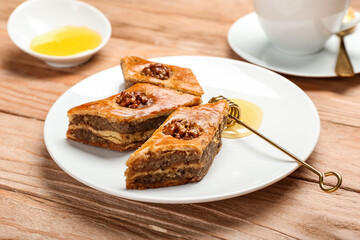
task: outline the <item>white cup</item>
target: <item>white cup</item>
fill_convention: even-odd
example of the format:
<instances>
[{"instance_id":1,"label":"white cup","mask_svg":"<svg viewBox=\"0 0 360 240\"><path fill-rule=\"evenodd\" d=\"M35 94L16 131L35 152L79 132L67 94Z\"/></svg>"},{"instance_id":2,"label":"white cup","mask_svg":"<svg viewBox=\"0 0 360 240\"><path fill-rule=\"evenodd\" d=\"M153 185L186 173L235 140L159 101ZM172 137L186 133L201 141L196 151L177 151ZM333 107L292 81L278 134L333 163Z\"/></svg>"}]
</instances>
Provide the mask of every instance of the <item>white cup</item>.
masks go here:
<instances>
[{"instance_id":1,"label":"white cup","mask_svg":"<svg viewBox=\"0 0 360 240\"><path fill-rule=\"evenodd\" d=\"M346 13L351 0L254 0L255 11L262 27L268 37L274 48L287 54L300 55L305 55L314 53L321 50L324 46L327 40L334 34L338 32L349 28L356 25L360 21L359 17L346 23L341 22Z\"/></svg>"}]
</instances>

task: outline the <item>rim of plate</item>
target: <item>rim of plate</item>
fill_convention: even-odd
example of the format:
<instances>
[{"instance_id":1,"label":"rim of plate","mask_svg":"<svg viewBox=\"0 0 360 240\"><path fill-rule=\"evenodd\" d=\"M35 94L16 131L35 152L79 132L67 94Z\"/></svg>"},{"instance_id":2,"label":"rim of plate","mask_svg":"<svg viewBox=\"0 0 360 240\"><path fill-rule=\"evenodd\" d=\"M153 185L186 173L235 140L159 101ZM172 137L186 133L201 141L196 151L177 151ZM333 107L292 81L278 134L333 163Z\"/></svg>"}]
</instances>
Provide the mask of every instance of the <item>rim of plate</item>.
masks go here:
<instances>
[{"instance_id":1,"label":"rim of plate","mask_svg":"<svg viewBox=\"0 0 360 240\"><path fill-rule=\"evenodd\" d=\"M53 154L51 150L53 146L49 146L49 140L47 136L47 130L51 116L55 108L65 94L69 92L74 87L89 78L114 68L118 68L121 66L114 66L116 67L111 67L89 76L75 84L62 94L54 103L47 114L44 125L44 139L45 145L51 157L62 170L78 181L94 189L122 198L136 201L153 203L174 204L185 204L207 202L222 200L244 195L262 189L279 181L286 177L296 170L300 165L296 166L276 177L265 182L262 182L254 186L246 188L240 191L233 191L227 194L217 195L208 195L204 197L193 198L169 199L171 200L160 198L134 195L128 194L122 194L118 191L113 191L112 189L96 185L96 183L82 179L77 176L64 166L61 163ZM254 68L258 71L262 71L266 74L270 74L278 77L278 80L297 90L308 103L308 105L316 116L316 130L313 146L306 155L304 159L305 162L313 151L318 141L320 133L320 119L315 106L311 100L304 91L291 81L276 73L256 65L237 60L218 57L204 56L169 56L167 57L149 58L150 61L155 61L164 62L168 59L173 58L187 58L197 60L214 60L224 62L234 63L242 65L246 67Z\"/></svg>"}]
</instances>

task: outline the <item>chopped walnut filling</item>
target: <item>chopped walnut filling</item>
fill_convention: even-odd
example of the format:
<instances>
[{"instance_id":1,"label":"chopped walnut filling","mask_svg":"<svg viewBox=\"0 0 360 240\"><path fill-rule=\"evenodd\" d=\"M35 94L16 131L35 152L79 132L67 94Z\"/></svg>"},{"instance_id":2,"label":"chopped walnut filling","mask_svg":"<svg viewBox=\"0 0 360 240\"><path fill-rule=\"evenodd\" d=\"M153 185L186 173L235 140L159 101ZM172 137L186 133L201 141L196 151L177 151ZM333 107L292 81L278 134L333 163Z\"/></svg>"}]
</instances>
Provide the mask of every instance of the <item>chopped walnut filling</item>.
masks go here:
<instances>
[{"instance_id":1,"label":"chopped walnut filling","mask_svg":"<svg viewBox=\"0 0 360 240\"><path fill-rule=\"evenodd\" d=\"M163 127L163 133L167 135L170 135L176 138L184 140L190 140L199 137L201 134L201 130L199 126L195 123L192 123L186 120L173 120L173 121L169 123Z\"/></svg>"},{"instance_id":2,"label":"chopped walnut filling","mask_svg":"<svg viewBox=\"0 0 360 240\"><path fill-rule=\"evenodd\" d=\"M148 97L145 93L141 92L129 92L123 91L120 95L116 100L116 103L123 107L133 108L134 109L147 107L153 103L153 99Z\"/></svg>"},{"instance_id":3,"label":"chopped walnut filling","mask_svg":"<svg viewBox=\"0 0 360 240\"><path fill-rule=\"evenodd\" d=\"M169 68L162 64L158 63L153 63L143 69L142 72L143 75L153 77L161 80L165 80L169 79L171 74L171 70Z\"/></svg>"}]
</instances>

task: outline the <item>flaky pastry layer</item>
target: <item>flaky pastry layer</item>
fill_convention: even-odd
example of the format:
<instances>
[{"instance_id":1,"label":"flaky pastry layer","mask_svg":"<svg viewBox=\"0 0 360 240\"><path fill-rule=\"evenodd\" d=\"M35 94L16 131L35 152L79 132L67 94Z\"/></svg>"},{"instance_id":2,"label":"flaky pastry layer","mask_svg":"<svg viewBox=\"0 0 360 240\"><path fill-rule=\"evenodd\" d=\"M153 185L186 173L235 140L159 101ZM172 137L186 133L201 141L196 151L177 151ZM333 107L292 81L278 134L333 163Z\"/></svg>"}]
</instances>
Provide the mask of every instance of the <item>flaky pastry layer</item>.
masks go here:
<instances>
[{"instance_id":1,"label":"flaky pastry layer","mask_svg":"<svg viewBox=\"0 0 360 240\"><path fill-rule=\"evenodd\" d=\"M74 115L93 115L105 118L112 122L127 123L136 124L145 120L161 116L167 116L176 109L181 106L193 106L202 103L201 98L193 95L179 92L178 91L144 83L139 83L124 91L127 92L142 92L153 99L153 103L149 107L134 109L120 106L116 101L120 94L114 95L108 98L83 104L73 108L68 111L68 117L71 121Z\"/></svg>"},{"instance_id":2,"label":"flaky pastry layer","mask_svg":"<svg viewBox=\"0 0 360 240\"><path fill-rule=\"evenodd\" d=\"M160 86L177 90L183 92L188 93L199 96L203 95L204 93L201 87L191 69L166 64L162 64L171 70L170 78L165 80L158 79L153 77L147 76L142 73L143 70L151 64L156 63L138 57L132 56L122 58L120 63L121 65L125 81L126 87L129 87L136 83L149 83Z\"/></svg>"},{"instance_id":3,"label":"flaky pastry layer","mask_svg":"<svg viewBox=\"0 0 360 240\"><path fill-rule=\"evenodd\" d=\"M97 130L87 125L83 124L79 124L77 125L69 125L69 129L73 130L78 129L85 129L90 131L95 135L102 138L112 142L116 144L128 144L133 142L146 141L153 133L156 129L152 129L144 132L137 132L129 134L126 134L108 130Z\"/></svg>"}]
</instances>

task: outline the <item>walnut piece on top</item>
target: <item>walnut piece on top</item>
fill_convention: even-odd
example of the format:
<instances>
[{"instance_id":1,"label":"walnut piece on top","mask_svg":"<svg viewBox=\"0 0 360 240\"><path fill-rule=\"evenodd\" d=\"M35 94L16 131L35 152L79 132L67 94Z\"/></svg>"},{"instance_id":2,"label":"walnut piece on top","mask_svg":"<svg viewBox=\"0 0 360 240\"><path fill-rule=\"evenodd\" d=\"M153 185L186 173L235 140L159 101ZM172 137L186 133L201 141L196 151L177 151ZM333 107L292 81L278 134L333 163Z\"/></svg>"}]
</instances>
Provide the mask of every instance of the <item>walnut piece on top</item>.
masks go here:
<instances>
[{"instance_id":1,"label":"walnut piece on top","mask_svg":"<svg viewBox=\"0 0 360 240\"><path fill-rule=\"evenodd\" d=\"M142 72L143 75L153 77L162 80L166 80L170 78L171 74L171 70L166 66L162 64L158 63L151 63L151 64L143 69Z\"/></svg>"},{"instance_id":2,"label":"walnut piece on top","mask_svg":"<svg viewBox=\"0 0 360 240\"><path fill-rule=\"evenodd\" d=\"M199 126L195 123L190 122L186 120L173 120L173 121L169 123L163 127L163 133L167 135L170 135L176 138L183 140L190 140L196 138L200 136L202 131Z\"/></svg>"},{"instance_id":3,"label":"walnut piece on top","mask_svg":"<svg viewBox=\"0 0 360 240\"><path fill-rule=\"evenodd\" d=\"M116 103L123 107L133 108L134 109L147 107L153 103L153 99L152 98L147 96L145 93L141 92L129 92L123 91L116 100Z\"/></svg>"}]
</instances>

